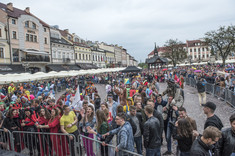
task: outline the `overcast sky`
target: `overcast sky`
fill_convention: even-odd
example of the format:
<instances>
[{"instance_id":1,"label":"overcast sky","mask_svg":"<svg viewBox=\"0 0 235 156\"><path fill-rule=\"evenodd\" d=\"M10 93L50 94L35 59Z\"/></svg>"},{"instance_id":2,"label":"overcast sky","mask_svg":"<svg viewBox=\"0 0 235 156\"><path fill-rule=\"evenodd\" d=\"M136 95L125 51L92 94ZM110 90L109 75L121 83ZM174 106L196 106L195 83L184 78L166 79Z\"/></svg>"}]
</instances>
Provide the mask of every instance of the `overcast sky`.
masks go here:
<instances>
[{"instance_id":1,"label":"overcast sky","mask_svg":"<svg viewBox=\"0 0 235 156\"><path fill-rule=\"evenodd\" d=\"M159 46L163 46L168 39L178 39L184 42L195 39L202 38L207 31L215 30L220 26L235 24L235 0L152 0L36 0L13 0L9 1L5 0L0 1L4 3L12 2L13 6L24 10L26 7L30 7L30 11L35 15L50 25L59 25L59 29L69 29L69 33L75 33L82 38L86 40L101 41L111 44L117 44L123 46L136 59L143 62L147 56L154 48L154 41Z\"/></svg>"}]
</instances>

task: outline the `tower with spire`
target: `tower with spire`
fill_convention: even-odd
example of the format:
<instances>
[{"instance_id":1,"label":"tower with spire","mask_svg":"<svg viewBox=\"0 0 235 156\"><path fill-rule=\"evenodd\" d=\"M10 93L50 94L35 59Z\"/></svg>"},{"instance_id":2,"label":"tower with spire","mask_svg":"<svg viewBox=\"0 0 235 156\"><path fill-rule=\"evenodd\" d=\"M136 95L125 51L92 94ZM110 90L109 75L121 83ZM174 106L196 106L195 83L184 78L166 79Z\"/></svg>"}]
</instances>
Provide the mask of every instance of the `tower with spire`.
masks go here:
<instances>
[{"instance_id":1,"label":"tower with spire","mask_svg":"<svg viewBox=\"0 0 235 156\"><path fill-rule=\"evenodd\" d=\"M156 46L156 42L155 42L154 55L154 56L158 56L158 51Z\"/></svg>"}]
</instances>

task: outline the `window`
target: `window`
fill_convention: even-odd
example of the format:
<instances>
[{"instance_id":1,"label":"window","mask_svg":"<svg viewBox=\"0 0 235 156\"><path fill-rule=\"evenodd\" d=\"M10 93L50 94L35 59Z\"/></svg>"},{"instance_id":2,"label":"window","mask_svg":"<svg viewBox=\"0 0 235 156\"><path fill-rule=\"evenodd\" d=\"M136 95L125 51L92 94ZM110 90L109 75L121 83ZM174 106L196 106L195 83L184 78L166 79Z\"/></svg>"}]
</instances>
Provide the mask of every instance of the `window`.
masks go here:
<instances>
[{"instance_id":1,"label":"window","mask_svg":"<svg viewBox=\"0 0 235 156\"><path fill-rule=\"evenodd\" d=\"M192 52L192 49L190 47L190 52Z\"/></svg>"},{"instance_id":2,"label":"window","mask_svg":"<svg viewBox=\"0 0 235 156\"><path fill-rule=\"evenodd\" d=\"M86 60L88 60L88 57L86 53Z\"/></svg>"},{"instance_id":3,"label":"window","mask_svg":"<svg viewBox=\"0 0 235 156\"><path fill-rule=\"evenodd\" d=\"M81 54L79 54L79 60L81 60Z\"/></svg>"},{"instance_id":4,"label":"window","mask_svg":"<svg viewBox=\"0 0 235 156\"><path fill-rule=\"evenodd\" d=\"M208 59L209 55L209 54L206 55Z\"/></svg>"},{"instance_id":5,"label":"window","mask_svg":"<svg viewBox=\"0 0 235 156\"><path fill-rule=\"evenodd\" d=\"M47 38L44 38L44 44L47 44Z\"/></svg>"},{"instance_id":6,"label":"window","mask_svg":"<svg viewBox=\"0 0 235 156\"><path fill-rule=\"evenodd\" d=\"M64 51L62 57L65 58L65 53Z\"/></svg>"},{"instance_id":7,"label":"window","mask_svg":"<svg viewBox=\"0 0 235 156\"><path fill-rule=\"evenodd\" d=\"M209 51L208 47L207 46L206 51Z\"/></svg>"},{"instance_id":8,"label":"window","mask_svg":"<svg viewBox=\"0 0 235 156\"><path fill-rule=\"evenodd\" d=\"M12 19L12 24L16 24L16 20L14 19Z\"/></svg>"},{"instance_id":9,"label":"window","mask_svg":"<svg viewBox=\"0 0 235 156\"><path fill-rule=\"evenodd\" d=\"M11 32L13 33L13 34L12 38L15 39L17 39L16 32L16 31Z\"/></svg>"},{"instance_id":10,"label":"window","mask_svg":"<svg viewBox=\"0 0 235 156\"><path fill-rule=\"evenodd\" d=\"M4 58L4 52L3 48L0 48L0 58Z\"/></svg>"},{"instance_id":11,"label":"window","mask_svg":"<svg viewBox=\"0 0 235 156\"><path fill-rule=\"evenodd\" d=\"M78 59L77 53L76 52L75 59Z\"/></svg>"},{"instance_id":12,"label":"window","mask_svg":"<svg viewBox=\"0 0 235 156\"><path fill-rule=\"evenodd\" d=\"M202 58L205 58L205 55L203 55Z\"/></svg>"},{"instance_id":13,"label":"window","mask_svg":"<svg viewBox=\"0 0 235 156\"><path fill-rule=\"evenodd\" d=\"M69 58L69 53L67 53L66 58Z\"/></svg>"},{"instance_id":14,"label":"window","mask_svg":"<svg viewBox=\"0 0 235 156\"><path fill-rule=\"evenodd\" d=\"M205 49L204 50L204 46L202 49L203 53Z\"/></svg>"},{"instance_id":15,"label":"window","mask_svg":"<svg viewBox=\"0 0 235 156\"><path fill-rule=\"evenodd\" d=\"M194 52L196 52L196 48L194 48Z\"/></svg>"},{"instance_id":16,"label":"window","mask_svg":"<svg viewBox=\"0 0 235 156\"><path fill-rule=\"evenodd\" d=\"M13 62L19 62L19 49L12 48L14 49L12 49L13 53Z\"/></svg>"},{"instance_id":17,"label":"window","mask_svg":"<svg viewBox=\"0 0 235 156\"><path fill-rule=\"evenodd\" d=\"M36 29L36 24L34 23L32 23L32 28L35 29Z\"/></svg>"},{"instance_id":18,"label":"window","mask_svg":"<svg viewBox=\"0 0 235 156\"><path fill-rule=\"evenodd\" d=\"M27 27L28 29L29 25L29 21L26 21L25 23L25 27Z\"/></svg>"},{"instance_id":19,"label":"window","mask_svg":"<svg viewBox=\"0 0 235 156\"><path fill-rule=\"evenodd\" d=\"M84 61L85 58L84 53L82 58Z\"/></svg>"},{"instance_id":20,"label":"window","mask_svg":"<svg viewBox=\"0 0 235 156\"><path fill-rule=\"evenodd\" d=\"M34 36L34 42L37 42L37 36Z\"/></svg>"},{"instance_id":21,"label":"window","mask_svg":"<svg viewBox=\"0 0 235 156\"><path fill-rule=\"evenodd\" d=\"M0 27L0 37L2 37L2 31Z\"/></svg>"},{"instance_id":22,"label":"window","mask_svg":"<svg viewBox=\"0 0 235 156\"><path fill-rule=\"evenodd\" d=\"M26 41L29 41L29 34L26 34Z\"/></svg>"},{"instance_id":23,"label":"window","mask_svg":"<svg viewBox=\"0 0 235 156\"><path fill-rule=\"evenodd\" d=\"M48 31L46 30L48 29L44 28L44 32Z\"/></svg>"},{"instance_id":24,"label":"window","mask_svg":"<svg viewBox=\"0 0 235 156\"><path fill-rule=\"evenodd\" d=\"M33 35L30 35L30 42L33 42Z\"/></svg>"},{"instance_id":25,"label":"window","mask_svg":"<svg viewBox=\"0 0 235 156\"><path fill-rule=\"evenodd\" d=\"M70 53L70 58L73 59L74 59L73 54L74 53Z\"/></svg>"},{"instance_id":26,"label":"window","mask_svg":"<svg viewBox=\"0 0 235 156\"><path fill-rule=\"evenodd\" d=\"M90 55L89 56L89 60L91 60Z\"/></svg>"},{"instance_id":27,"label":"window","mask_svg":"<svg viewBox=\"0 0 235 156\"><path fill-rule=\"evenodd\" d=\"M198 48L198 52L200 52L200 48Z\"/></svg>"},{"instance_id":28,"label":"window","mask_svg":"<svg viewBox=\"0 0 235 156\"><path fill-rule=\"evenodd\" d=\"M197 58L196 54L194 57Z\"/></svg>"},{"instance_id":29,"label":"window","mask_svg":"<svg viewBox=\"0 0 235 156\"><path fill-rule=\"evenodd\" d=\"M61 58L61 52L58 52L58 58Z\"/></svg>"},{"instance_id":30,"label":"window","mask_svg":"<svg viewBox=\"0 0 235 156\"><path fill-rule=\"evenodd\" d=\"M53 58L56 58L56 51L53 51Z\"/></svg>"}]
</instances>

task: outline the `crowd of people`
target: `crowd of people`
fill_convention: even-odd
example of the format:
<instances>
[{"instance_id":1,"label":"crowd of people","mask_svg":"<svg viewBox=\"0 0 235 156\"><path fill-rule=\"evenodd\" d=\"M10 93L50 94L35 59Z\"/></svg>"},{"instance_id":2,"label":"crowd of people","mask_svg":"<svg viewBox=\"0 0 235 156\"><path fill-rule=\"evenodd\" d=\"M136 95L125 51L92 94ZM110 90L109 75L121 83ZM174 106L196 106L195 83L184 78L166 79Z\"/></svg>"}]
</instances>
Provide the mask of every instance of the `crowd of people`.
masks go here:
<instances>
[{"instance_id":1,"label":"crowd of people","mask_svg":"<svg viewBox=\"0 0 235 156\"><path fill-rule=\"evenodd\" d=\"M102 156L123 155L131 155L135 152L141 155L152 156L171 155L173 150L172 139L177 140L177 147L175 155L186 156L235 156L235 113L229 119L232 127L223 129L223 124L217 115L215 115L216 105L212 102L206 101L204 88L205 83L218 83L229 89L235 93L234 87L235 83L234 70L234 65L230 65L225 68L213 65L204 65L206 66L187 67L183 67L171 69L160 69L148 71L143 70L141 73L129 73L125 74L120 72L99 74L57 79L52 81L43 81L4 85L0 87L0 127L5 133L17 131L28 132L23 134L13 133L14 141L15 151L20 152L25 148L29 149L29 155L59 155L57 156L85 154L88 156L95 156L98 150ZM199 94L199 103L202 107L207 119L204 125L204 130L201 135L197 130L196 120L188 116L184 103L184 90L185 78L191 78L199 80L197 86ZM107 95L103 101L95 85L97 83L105 84L106 94ZM161 153L161 148L165 138L167 145L167 150ZM166 90L161 89L159 83L168 83ZM33 138L30 134L42 131L46 135L35 135ZM0 144L1 148L6 148L7 143L1 139ZM57 99L55 99L55 94L56 93L64 93ZM102 143L96 144L93 140L95 139ZM26 138L30 141L22 141ZM110 146L109 145L115 146L115 149ZM0 137L3 138L3 132Z\"/></svg>"}]
</instances>

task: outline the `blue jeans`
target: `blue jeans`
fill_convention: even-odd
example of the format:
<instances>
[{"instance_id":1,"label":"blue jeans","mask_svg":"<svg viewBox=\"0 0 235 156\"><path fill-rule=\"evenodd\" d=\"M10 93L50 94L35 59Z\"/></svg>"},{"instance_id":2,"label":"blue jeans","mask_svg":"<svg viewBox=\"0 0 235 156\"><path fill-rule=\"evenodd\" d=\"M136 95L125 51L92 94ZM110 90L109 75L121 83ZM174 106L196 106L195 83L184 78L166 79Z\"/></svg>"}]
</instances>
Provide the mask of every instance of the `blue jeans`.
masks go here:
<instances>
[{"instance_id":1,"label":"blue jeans","mask_svg":"<svg viewBox=\"0 0 235 156\"><path fill-rule=\"evenodd\" d=\"M233 153L229 156L235 156L235 153Z\"/></svg>"},{"instance_id":2,"label":"blue jeans","mask_svg":"<svg viewBox=\"0 0 235 156\"><path fill-rule=\"evenodd\" d=\"M167 148L168 152L172 152L171 147L172 146L171 143L171 138L173 131L173 127L168 121L167 130Z\"/></svg>"},{"instance_id":3,"label":"blue jeans","mask_svg":"<svg viewBox=\"0 0 235 156\"><path fill-rule=\"evenodd\" d=\"M152 149L146 148L146 156L161 156L161 147L157 147L159 148Z\"/></svg>"},{"instance_id":4,"label":"blue jeans","mask_svg":"<svg viewBox=\"0 0 235 156\"><path fill-rule=\"evenodd\" d=\"M137 151L137 153L142 155L142 135L138 137L134 137L134 141L136 145Z\"/></svg>"}]
</instances>

